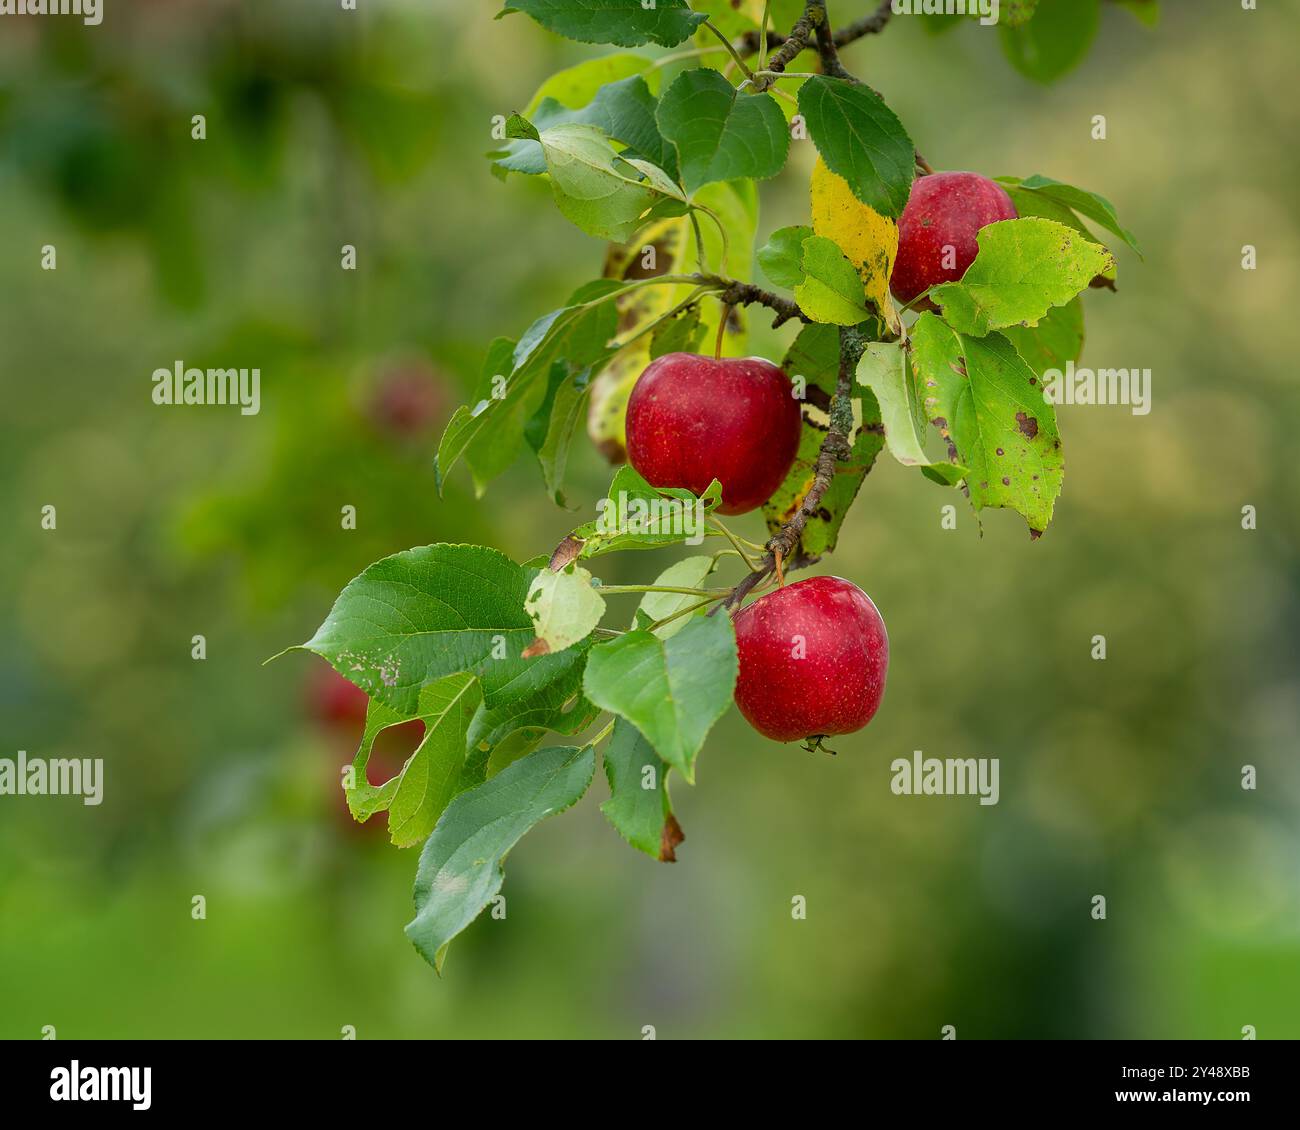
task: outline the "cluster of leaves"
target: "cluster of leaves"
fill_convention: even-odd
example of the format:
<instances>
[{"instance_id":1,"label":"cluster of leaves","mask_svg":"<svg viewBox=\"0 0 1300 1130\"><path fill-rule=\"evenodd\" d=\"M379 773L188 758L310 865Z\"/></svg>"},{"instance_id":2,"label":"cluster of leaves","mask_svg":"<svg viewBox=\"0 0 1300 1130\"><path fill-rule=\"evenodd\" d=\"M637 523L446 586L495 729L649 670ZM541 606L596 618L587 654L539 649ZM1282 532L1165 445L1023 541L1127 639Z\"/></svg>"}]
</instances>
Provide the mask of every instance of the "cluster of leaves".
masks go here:
<instances>
[{"instance_id":1,"label":"cluster of leaves","mask_svg":"<svg viewBox=\"0 0 1300 1130\"><path fill-rule=\"evenodd\" d=\"M841 434L847 456L799 538L804 559L829 553L863 480L882 451L941 485L962 488L974 506L1016 509L1037 536L1050 522L1063 471L1057 419L1043 392L1043 372L1078 357L1083 342L1082 291L1114 279L1115 261L1087 224L1136 247L1104 198L1041 176L1001 179L1022 217L983 229L976 261L961 281L932 288L918 317L894 305L888 286L899 244L898 221L922 164L907 130L875 91L840 74L781 76L775 94L746 70L735 45L715 46L757 30L766 10L791 27L805 8L794 0L730 3L672 0L512 0L509 6L562 36L626 48L696 46L656 58L627 51L596 58L550 77L521 112L502 119L493 171L546 178L559 211L585 233L608 243L604 272L519 335L491 344L471 403L455 411L436 452L439 485L463 458L480 492L527 448L537 458L548 493L562 503L566 467L584 415L595 445L619 462L627 394L650 358L716 340L726 353L744 350L745 322L731 306L756 300L803 321L783 364L803 397L804 435L791 473L764 509L770 531L782 531L810 492L827 432ZM306 649L321 655L372 699L347 796L358 820L387 810L391 839L401 847L423 843L409 937L438 969L450 942L499 892L505 853L536 822L579 801L594 777L599 744L612 796L601 810L630 845L668 861L682 838L667 789L672 770L691 783L706 734L731 703L737 669L735 632L718 605L741 593L710 578L734 557L755 581L764 547L737 537L718 520L719 483L700 495L653 488L628 466L618 468L595 519L576 527L551 555L521 565L484 546L438 544L400 553L374 564L349 584ZM794 138L816 146L808 225L776 230L755 254L765 279L788 296L751 285L758 219L756 183L782 171ZM707 538L718 548L676 561L647 586L605 586L586 566L608 552L651 550ZM372 785L365 772L378 733L414 717L424 721L425 739L395 779ZM1056 6L1052 0L1011 0L1016 36ZM604 627L609 598L637 593L636 613L617 628ZM584 745L541 746L548 733L573 738L606 712L611 722ZM697 65L709 44L738 58L724 70ZM855 370L846 360L845 336L867 343Z\"/></svg>"}]
</instances>

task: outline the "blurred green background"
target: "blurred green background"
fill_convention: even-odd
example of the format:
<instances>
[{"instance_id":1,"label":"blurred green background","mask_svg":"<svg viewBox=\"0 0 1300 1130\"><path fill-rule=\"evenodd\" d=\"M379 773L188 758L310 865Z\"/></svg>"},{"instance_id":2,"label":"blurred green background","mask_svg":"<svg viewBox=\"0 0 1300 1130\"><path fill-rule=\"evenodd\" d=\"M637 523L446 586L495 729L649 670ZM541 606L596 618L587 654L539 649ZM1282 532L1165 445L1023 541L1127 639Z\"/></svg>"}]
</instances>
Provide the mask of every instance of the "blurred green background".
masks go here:
<instances>
[{"instance_id":1,"label":"blurred green background","mask_svg":"<svg viewBox=\"0 0 1300 1130\"><path fill-rule=\"evenodd\" d=\"M494 335L515 334L599 271L604 248L565 224L540 183L488 174L491 117L523 106L549 72L601 50L555 39L518 14L494 23L495 2L363 0L360 14L305 0L138 0L109 5L102 27L39 17L0 20L0 378L3 382L0 674L5 756L105 758L106 802L0 797L0 1037L266 1037L524 1037L788 1037L1013 1037L1300 1036L1300 665L1295 291L1300 283L1292 32L1300 5L1176 0L1153 31L1110 4L1091 58L1055 87L1036 87L1005 64L994 33L971 25L934 39L911 17L846 50L846 62L881 91L935 167L1054 177L1107 194L1146 248L1146 262L1121 249L1120 293L1089 295L1086 364L1153 369L1153 409L1062 407L1068 471L1054 526L1034 545L1015 515L988 511L982 530L962 500L885 459L870 476L829 569L866 587L887 618L894 655L880 716L829 758L761 741L733 711L710 735L694 786L673 789L686 840L673 867L631 852L599 814L603 778L579 808L528 835L506 868L507 920L480 919L454 946L440 981L403 938L417 856L347 823L336 781L353 748L311 708L323 663L303 654L262 661L310 635L345 582L378 556L435 540L487 542L521 561L550 548L576 519L548 503L535 468L521 463L477 502L460 472L442 502L433 491L432 446ZM917 749L938 757L1000 757L1002 802L893 796L888 763ZM262 412L153 406L150 373L175 363L262 368ZM763 186L761 234L806 219L811 143L801 144L781 180ZM595 501L609 471L585 446L576 460L569 497ZM648 579L672 553L605 565L606 580ZM778 357L793 330L758 331L754 350ZM940 506L959 502L958 530L940 529ZM342 244L359 247L359 271L338 269ZM876 6L838 0L838 23ZM207 115L208 141L189 139L194 113ZM1258 246L1259 270L1241 270L1242 245ZM43 245L57 246L58 271L39 270ZM1242 765L1258 767L1258 791L1240 788ZM58 531L39 528L45 504L57 505ZM1242 531L1242 506L1257 506L1259 529ZM340 529L341 506L357 507L358 529ZM1090 918L1093 895L1108 897L1108 920ZM1095 634L1108 637L1108 659L1089 658ZM191 919L192 896L206 896L208 919Z\"/></svg>"}]
</instances>

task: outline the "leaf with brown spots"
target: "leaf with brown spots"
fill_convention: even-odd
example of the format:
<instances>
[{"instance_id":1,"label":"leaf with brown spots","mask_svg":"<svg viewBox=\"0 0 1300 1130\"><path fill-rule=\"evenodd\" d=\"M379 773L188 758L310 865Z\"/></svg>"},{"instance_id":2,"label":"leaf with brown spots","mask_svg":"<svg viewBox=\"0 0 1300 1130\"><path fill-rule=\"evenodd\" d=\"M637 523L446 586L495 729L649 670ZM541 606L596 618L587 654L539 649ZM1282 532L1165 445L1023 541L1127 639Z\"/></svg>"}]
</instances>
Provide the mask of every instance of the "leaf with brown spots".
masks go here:
<instances>
[{"instance_id":1,"label":"leaf with brown spots","mask_svg":"<svg viewBox=\"0 0 1300 1130\"><path fill-rule=\"evenodd\" d=\"M925 450L925 420L915 382L910 371L905 350L901 343L876 343L869 344L859 366L858 381L874 391L883 417L883 431L889 451L903 465L919 468L931 478L953 486L968 474L967 469L959 464L953 444L948 442L949 461L931 459ZM946 421L937 418L934 423L943 437L948 439Z\"/></svg>"},{"instance_id":2,"label":"leaf with brown spots","mask_svg":"<svg viewBox=\"0 0 1300 1130\"><path fill-rule=\"evenodd\" d=\"M912 335L912 362L923 409L926 415L954 445L961 463L970 469L967 483L973 508L997 507L1014 509L1025 517L1033 531L1043 531L1050 522L1063 479L1063 457L1054 406L1045 399L1041 383L1007 338L998 333L981 338L961 336L937 316L926 313L917 322Z\"/></svg>"},{"instance_id":3,"label":"leaf with brown spots","mask_svg":"<svg viewBox=\"0 0 1300 1130\"><path fill-rule=\"evenodd\" d=\"M979 254L960 282L946 283L930 291L931 300L943 310L944 319L959 333L982 337L992 331L1014 326L1036 326L1053 308L1068 303L1089 287L1090 282L1113 266L1111 253L1065 225L1049 219L1027 218L992 223L978 232Z\"/></svg>"}]
</instances>

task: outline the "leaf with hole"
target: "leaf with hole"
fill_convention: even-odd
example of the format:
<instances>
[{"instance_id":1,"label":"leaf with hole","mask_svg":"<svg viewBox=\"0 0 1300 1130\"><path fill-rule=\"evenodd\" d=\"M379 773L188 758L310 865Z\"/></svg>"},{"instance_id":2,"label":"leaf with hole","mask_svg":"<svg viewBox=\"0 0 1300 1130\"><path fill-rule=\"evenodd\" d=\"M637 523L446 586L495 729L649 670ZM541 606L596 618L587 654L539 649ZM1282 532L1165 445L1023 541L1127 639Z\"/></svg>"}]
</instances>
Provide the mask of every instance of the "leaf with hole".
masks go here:
<instances>
[{"instance_id":1,"label":"leaf with hole","mask_svg":"<svg viewBox=\"0 0 1300 1130\"><path fill-rule=\"evenodd\" d=\"M543 654L562 650L585 639L599 623L605 612L605 602L594 585L592 573L574 564L570 564L559 571L541 570L533 580L525 600L525 607L533 623L537 639L526 654ZM544 645L544 650L538 649L538 644Z\"/></svg>"}]
</instances>

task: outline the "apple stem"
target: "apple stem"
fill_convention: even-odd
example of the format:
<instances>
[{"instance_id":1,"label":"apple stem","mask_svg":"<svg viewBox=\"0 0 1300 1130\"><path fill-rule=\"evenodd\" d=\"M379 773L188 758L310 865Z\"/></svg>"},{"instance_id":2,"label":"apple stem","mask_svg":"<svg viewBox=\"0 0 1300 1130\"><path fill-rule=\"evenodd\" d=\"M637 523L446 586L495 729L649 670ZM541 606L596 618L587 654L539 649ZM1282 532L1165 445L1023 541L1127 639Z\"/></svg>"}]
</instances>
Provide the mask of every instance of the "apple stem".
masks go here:
<instances>
[{"instance_id":1,"label":"apple stem","mask_svg":"<svg viewBox=\"0 0 1300 1130\"><path fill-rule=\"evenodd\" d=\"M733 308L732 304L725 304L722 311L715 343L715 360L721 360L726 328L731 316Z\"/></svg>"},{"instance_id":2,"label":"apple stem","mask_svg":"<svg viewBox=\"0 0 1300 1130\"><path fill-rule=\"evenodd\" d=\"M784 554L779 547L774 550L774 564L778 587L784 587L783 560Z\"/></svg>"}]
</instances>

